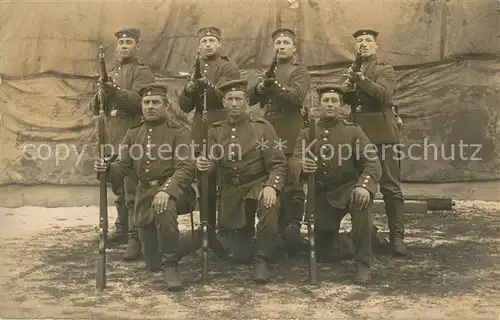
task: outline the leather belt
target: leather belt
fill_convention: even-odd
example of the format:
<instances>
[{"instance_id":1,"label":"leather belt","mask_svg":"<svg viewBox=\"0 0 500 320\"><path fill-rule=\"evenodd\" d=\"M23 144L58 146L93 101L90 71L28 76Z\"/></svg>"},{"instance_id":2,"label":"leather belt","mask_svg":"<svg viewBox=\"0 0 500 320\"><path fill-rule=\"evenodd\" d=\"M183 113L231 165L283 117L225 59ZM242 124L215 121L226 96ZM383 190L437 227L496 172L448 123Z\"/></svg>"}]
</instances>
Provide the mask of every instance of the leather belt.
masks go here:
<instances>
[{"instance_id":1,"label":"leather belt","mask_svg":"<svg viewBox=\"0 0 500 320\"><path fill-rule=\"evenodd\" d=\"M160 178L162 179L154 180L139 180L139 185L143 188L145 188L158 187L163 185L167 179L165 178Z\"/></svg>"},{"instance_id":2,"label":"leather belt","mask_svg":"<svg viewBox=\"0 0 500 320\"><path fill-rule=\"evenodd\" d=\"M224 176L226 183L233 186L237 186L246 184L251 182L256 181L265 176L265 172L264 171L260 171L256 173L251 175L242 175L236 174L238 175L233 175L229 174Z\"/></svg>"}]
</instances>

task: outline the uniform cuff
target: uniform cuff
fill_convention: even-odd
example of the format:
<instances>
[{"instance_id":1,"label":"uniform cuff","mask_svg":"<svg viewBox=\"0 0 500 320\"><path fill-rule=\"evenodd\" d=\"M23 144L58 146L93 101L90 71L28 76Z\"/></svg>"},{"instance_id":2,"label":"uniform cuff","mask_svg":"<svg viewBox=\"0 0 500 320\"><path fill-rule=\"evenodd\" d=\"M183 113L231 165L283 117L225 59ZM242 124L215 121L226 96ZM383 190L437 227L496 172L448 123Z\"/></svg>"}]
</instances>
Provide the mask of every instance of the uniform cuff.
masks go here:
<instances>
[{"instance_id":1,"label":"uniform cuff","mask_svg":"<svg viewBox=\"0 0 500 320\"><path fill-rule=\"evenodd\" d=\"M279 191L283 188L284 182L284 180L282 176L281 176L275 175L277 176L270 176L266 183L265 182L265 186L269 186L274 188L275 190Z\"/></svg>"},{"instance_id":2,"label":"uniform cuff","mask_svg":"<svg viewBox=\"0 0 500 320\"><path fill-rule=\"evenodd\" d=\"M373 197L377 192L378 182L370 175L366 174L362 174L359 178L356 187L360 187L364 188L369 191L372 195Z\"/></svg>"},{"instance_id":3,"label":"uniform cuff","mask_svg":"<svg viewBox=\"0 0 500 320\"><path fill-rule=\"evenodd\" d=\"M182 196L183 190L178 186L174 183L172 182L172 178L168 178L166 182L162 185L158 191L159 192L164 192L168 194L172 197L178 199Z\"/></svg>"}]
</instances>

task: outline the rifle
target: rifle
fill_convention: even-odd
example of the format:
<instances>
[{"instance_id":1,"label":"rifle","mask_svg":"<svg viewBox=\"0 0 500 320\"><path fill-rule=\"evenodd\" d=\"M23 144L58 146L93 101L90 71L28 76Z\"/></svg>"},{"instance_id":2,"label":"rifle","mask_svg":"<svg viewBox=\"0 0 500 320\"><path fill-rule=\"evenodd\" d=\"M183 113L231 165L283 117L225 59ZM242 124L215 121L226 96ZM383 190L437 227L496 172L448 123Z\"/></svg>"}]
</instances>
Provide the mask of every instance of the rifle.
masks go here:
<instances>
[{"instance_id":1,"label":"rifle","mask_svg":"<svg viewBox=\"0 0 500 320\"><path fill-rule=\"evenodd\" d=\"M358 112L359 112L361 107L359 104L359 93L356 89L357 86L355 84L351 83L349 79L344 80L344 84L346 91L344 95L346 104L348 104ZM351 67L354 72L359 72L362 68L362 62L361 47L357 52L355 60Z\"/></svg>"},{"instance_id":2,"label":"rifle","mask_svg":"<svg viewBox=\"0 0 500 320\"><path fill-rule=\"evenodd\" d=\"M278 53L279 49L277 49L273 57L271 64L269 68L265 73L264 85L266 88L272 85L276 76L275 73L275 69L277 65L278 61Z\"/></svg>"},{"instance_id":3,"label":"rifle","mask_svg":"<svg viewBox=\"0 0 500 320\"><path fill-rule=\"evenodd\" d=\"M97 266L96 279L96 287L102 292L106 286L106 259L107 237L108 230L107 181L107 172L100 172L98 176L100 183L99 221L99 233L100 237L98 251L99 249L99 258ZM106 141L105 121L106 113L104 93L100 87L99 92L98 136L99 152L99 158L105 158L104 152L104 148ZM105 82L109 81L104 58L103 46L99 45L99 60L101 76L101 81ZM115 160L118 155L115 155L107 161L111 161Z\"/></svg>"},{"instance_id":4,"label":"rifle","mask_svg":"<svg viewBox=\"0 0 500 320\"><path fill-rule=\"evenodd\" d=\"M202 230L202 281L207 281L209 276L208 269L208 231L209 201L208 197L209 181L209 172L201 172L201 195L200 218ZM201 121L202 155L208 159L207 142L208 124L207 101L207 90L205 86L203 93L203 108ZM194 79L199 79L203 77L201 73L201 62L199 50L198 50L196 58L194 76L193 74Z\"/></svg>"},{"instance_id":5,"label":"rifle","mask_svg":"<svg viewBox=\"0 0 500 320\"><path fill-rule=\"evenodd\" d=\"M309 240L309 278L310 284L314 285L318 284L318 270L316 256L315 231L315 187L316 185L315 172L308 174L308 187L306 207L308 236ZM314 95L311 93L310 101L309 120L310 127L309 132L309 139L313 144L313 154L316 155L316 145L315 136L316 126L313 107L314 99Z\"/></svg>"}]
</instances>

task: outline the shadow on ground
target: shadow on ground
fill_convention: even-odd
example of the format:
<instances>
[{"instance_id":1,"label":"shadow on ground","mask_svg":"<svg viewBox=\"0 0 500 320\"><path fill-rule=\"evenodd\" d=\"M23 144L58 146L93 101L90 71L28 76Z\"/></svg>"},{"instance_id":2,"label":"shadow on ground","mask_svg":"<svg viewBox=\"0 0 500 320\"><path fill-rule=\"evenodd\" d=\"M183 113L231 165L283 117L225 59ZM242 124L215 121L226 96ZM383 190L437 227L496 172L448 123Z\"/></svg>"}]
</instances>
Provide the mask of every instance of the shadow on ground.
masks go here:
<instances>
[{"instance_id":1,"label":"shadow on ground","mask_svg":"<svg viewBox=\"0 0 500 320\"><path fill-rule=\"evenodd\" d=\"M278 259L273 266L275 278L271 285L260 287L251 282L252 265L235 265L220 260L211 255L210 267L211 277L209 284L198 283L201 271L199 251L182 259L181 269L186 286L185 292L176 294L166 293L161 273L152 273L145 270L142 262L126 263L121 261L124 246L108 249L108 287L103 294L95 289L95 266L98 258L96 244L89 240L93 233L92 226L64 229L32 239L29 247L20 248L19 255L31 261L40 261L7 284L13 291L20 281L26 284L34 295L53 302L64 300L76 307L96 307L119 301L127 301L127 307L148 314L154 301L163 301L167 296L176 306L185 307L193 315L201 316L210 312L222 318L247 318L251 314L256 317L266 312L262 305L267 300L284 305L292 303L305 305L301 312L300 317L314 316L314 312L309 310L314 306L327 306L336 301L341 302L335 306L347 315L355 316L351 303L366 301L375 296L388 301L399 296L410 300L417 300L423 297L431 299L456 295L471 294L478 296L499 295L500 289L498 266L500 262L498 240L500 230L497 212L487 214L469 209L452 212L430 212L426 215L414 216L407 215L407 238L412 257L408 259L395 259L389 256L376 255L372 282L367 289L351 283L353 267L349 261L333 264L320 264L320 287L314 287L307 284L307 259ZM378 225L383 227L385 223L384 217L378 215L375 220ZM12 296L21 303L26 296L20 293ZM292 317L296 311L290 309L281 318ZM247 311L258 306L260 311Z\"/></svg>"}]
</instances>

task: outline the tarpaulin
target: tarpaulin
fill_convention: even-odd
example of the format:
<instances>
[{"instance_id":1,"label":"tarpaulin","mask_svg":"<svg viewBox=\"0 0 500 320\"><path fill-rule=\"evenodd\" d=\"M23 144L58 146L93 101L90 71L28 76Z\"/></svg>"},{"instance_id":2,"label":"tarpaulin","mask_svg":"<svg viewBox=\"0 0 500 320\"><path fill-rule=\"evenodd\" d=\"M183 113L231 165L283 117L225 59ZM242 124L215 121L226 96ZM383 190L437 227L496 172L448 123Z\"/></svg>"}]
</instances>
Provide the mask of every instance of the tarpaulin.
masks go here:
<instances>
[{"instance_id":1,"label":"tarpaulin","mask_svg":"<svg viewBox=\"0 0 500 320\"><path fill-rule=\"evenodd\" d=\"M499 54L500 50L498 4L494 1L317 1L313 0L287 1L90 1L37 2L25 1L2 2L1 11L2 70L0 124L0 184L94 184L93 159L96 155L96 126L88 110L89 101L95 91L94 80L90 77L98 72L97 53L99 43L104 45L107 61L112 59L115 42L114 33L124 27L141 28L140 58L151 66L159 81L168 84L173 116L188 127L192 116L180 113L176 99L187 79L178 76L179 72L188 71L193 62L197 44L196 31L202 26L216 26L222 29L225 54L239 65L243 77L252 83L270 62L272 54L271 32L278 27L292 28L298 35L298 59L310 68L313 81L339 80L343 69L354 59L352 32L360 27L372 27L380 32L380 58L396 67L399 79L395 97L404 121L403 133L405 149L413 146L412 155L421 159L402 159L403 178L407 181L428 181L441 182L494 179L500 178L499 151ZM456 153L455 160L447 159L452 152ZM463 155L458 157L461 143ZM251 112L261 112L257 106ZM480 150L470 145L481 145Z\"/></svg>"}]
</instances>

